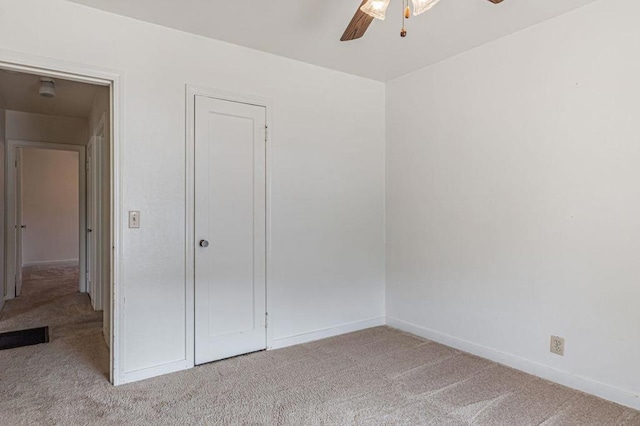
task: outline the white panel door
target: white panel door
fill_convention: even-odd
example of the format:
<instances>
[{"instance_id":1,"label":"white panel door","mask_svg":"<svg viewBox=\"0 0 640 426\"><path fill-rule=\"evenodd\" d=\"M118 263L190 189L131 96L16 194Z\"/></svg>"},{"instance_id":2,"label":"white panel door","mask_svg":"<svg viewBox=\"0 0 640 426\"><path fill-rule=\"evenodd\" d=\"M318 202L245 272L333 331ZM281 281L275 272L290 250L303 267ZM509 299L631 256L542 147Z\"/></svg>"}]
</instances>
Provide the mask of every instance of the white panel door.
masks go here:
<instances>
[{"instance_id":1,"label":"white panel door","mask_svg":"<svg viewBox=\"0 0 640 426\"><path fill-rule=\"evenodd\" d=\"M266 345L266 153L265 134L266 112L264 107L197 96L195 108L195 341L195 363L200 364L265 349Z\"/></svg>"},{"instance_id":2,"label":"white panel door","mask_svg":"<svg viewBox=\"0 0 640 426\"><path fill-rule=\"evenodd\" d=\"M101 207L100 202L100 183L101 185L99 162L99 137L92 137L86 148L86 289L89 294L92 305L95 310L102 310L101 265L99 260L100 252L99 248L100 246L101 218L100 211Z\"/></svg>"},{"instance_id":3,"label":"white panel door","mask_svg":"<svg viewBox=\"0 0 640 426\"><path fill-rule=\"evenodd\" d=\"M86 228L86 290L90 297L92 305L95 309L95 296L93 287L94 283L94 225L94 175L93 158L94 144L92 139L87 146L86 151Z\"/></svg>"},{"instance_id":4,"label":"white panel door","mask_svg":"<svg viewBox=\"0 0 640 426\"><path fill-rule=\"evenodd\" d=\"M23 178L22 174L23 166L22 156L23 152L22 148L16 148L16 203L15 208L16 212L15 235L16 246L15 247L16 254L15 277L15 296L18 297L21 293L23 278L23 235L27 226L23 222L23 186L22 184Z\"/></svg>"}]
</instances>

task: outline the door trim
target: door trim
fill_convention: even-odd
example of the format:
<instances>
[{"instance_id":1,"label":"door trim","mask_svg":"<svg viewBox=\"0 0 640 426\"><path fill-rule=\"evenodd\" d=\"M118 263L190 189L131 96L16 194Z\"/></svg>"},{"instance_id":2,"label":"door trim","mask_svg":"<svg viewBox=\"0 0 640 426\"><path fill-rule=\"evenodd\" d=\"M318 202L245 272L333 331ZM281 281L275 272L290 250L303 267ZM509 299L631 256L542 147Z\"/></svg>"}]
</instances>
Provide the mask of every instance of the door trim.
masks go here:
<instances>
[{"instance_id":1,"label":"door trim","mask_svg":"<svg viewBox=\"0 0 640 426\"><path fill-rule=\"evenodd\" d=\"M124 78L122 72L85 64L74 63L62 59L50 58L21 53L5 49L0 49L0 69L8 70L105 86L110 88L110 147L111 211L110 215L111 229L110 235L111 259L110 297L111 301L110 329L108 338L110 342L110 381L114 386L125 383L125 376L123 364L124 344L123 334L124 330L124 294L122 286L122 210L122 170L121 149L124 133L123 124L124 112L122 102L124 98Z\"/></svg>"},{"instance_id":2,"label":"door trim","mask_svg":"<svg viewBox=\"0 0 640 426\"><path fill-rule=\"evenodd\" d=\"M87 292L86 275L86 200L85 147L81 145L62 144L8 139L6 143L6 160L5 164L6 176L6 226L5 230L6 240L6 274L5 278L6 286L6 300L16 298L15 287L11 285L11 278L17 274L16 233L14 227L17 223L16 213L17 201L17 174L14 166L17 156L17 149L39 149L78 152L79 204L79 266L80 270L79 287L79 292Z\"/></svg>"},{"instance_id":3,"label":"door trim","mask_svg":"<svg viewBox=\"0 0 640 426\"><path fill-rule=\"evenodd\" d=\"M186 85L185 95L186 113L186 175L185 220L186 226L185 251L186 255L185 264L185 280L186 284L185 295L186 352L187 368L195 367L195 219L195 100L196 96L201 96L264 107L266 112L266 123L267 127L266 140L266 238L266 281L265 285L267 318L266 335L267 351L273 347L273 335L272 331L273 315L270 296L271 270L271 148L273 137L272 111L273 105L273 99L191 85Z\"/></svg>"}]
</instances>

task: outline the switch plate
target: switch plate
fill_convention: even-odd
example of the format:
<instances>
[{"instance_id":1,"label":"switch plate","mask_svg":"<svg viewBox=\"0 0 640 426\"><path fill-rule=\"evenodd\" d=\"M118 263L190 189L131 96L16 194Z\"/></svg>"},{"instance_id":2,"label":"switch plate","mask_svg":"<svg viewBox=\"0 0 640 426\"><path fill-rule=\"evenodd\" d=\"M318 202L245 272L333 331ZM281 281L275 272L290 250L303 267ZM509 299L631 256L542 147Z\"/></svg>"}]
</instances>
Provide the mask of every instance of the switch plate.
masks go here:
<instances>
[{"instance_id":1,"label":"switch plate","mask_svg":"<svg viewBox=\"0 0 640 426\"><path fill-rule=\"evenodd\" d=\"M140 228L140 212L138 211L129 211L129 228Z\"/></svg>"},{"instance_id":2,"label":"switch plate","mask_svg":"<svg viewBox=\"0 0 640 426\"><path fill-rule=\"evenodd\" d=\"M551 336L550 348L550 352L562 356L564 356L565 343L565 339L561 337L555 336Z\"/></svg>"}]
</instances>

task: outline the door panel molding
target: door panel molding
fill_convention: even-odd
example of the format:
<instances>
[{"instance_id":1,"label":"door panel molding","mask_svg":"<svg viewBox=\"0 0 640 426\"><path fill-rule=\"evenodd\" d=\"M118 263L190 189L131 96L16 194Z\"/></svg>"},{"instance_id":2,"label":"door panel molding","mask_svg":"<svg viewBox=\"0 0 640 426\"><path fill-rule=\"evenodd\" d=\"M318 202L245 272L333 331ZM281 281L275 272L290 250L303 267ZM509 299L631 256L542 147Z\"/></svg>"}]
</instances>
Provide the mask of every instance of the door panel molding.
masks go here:
<instances>
[{"instance_id":1,"label":"door panel molding","mask_svg":"<svg viewBox=\"0 0 640 426\"><path fill-rule=\"evenodd\" d=\"M264 107L265 109L267 130L266 137L266 204L265 219L266 227L265 231L266 245L265 249L266 261L266 309L268 316L266 331L267 350L273 347L273 334L272 330L273 316L270 287L271 279L270 273L271 269L271 149L273 137L273 126L272 117L273 101L268 98L191 85L185 85L186 120L186 180L185 184L186 190L185 205L186 229L185 288L186 304L185 309L186 321L185 340L187 363L187 367L193 367L195 363L195 251L196 247L195 232L195 110L196 96L200 96Z\"/></svg>"}]
</instances>

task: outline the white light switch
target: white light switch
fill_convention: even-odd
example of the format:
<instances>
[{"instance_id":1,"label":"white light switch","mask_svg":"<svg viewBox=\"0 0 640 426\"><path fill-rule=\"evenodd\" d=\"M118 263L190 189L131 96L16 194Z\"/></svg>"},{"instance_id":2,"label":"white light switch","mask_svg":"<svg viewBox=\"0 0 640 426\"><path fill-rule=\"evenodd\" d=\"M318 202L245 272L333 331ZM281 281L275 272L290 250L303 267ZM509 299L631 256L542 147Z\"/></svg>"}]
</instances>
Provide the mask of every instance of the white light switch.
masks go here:
<instances>
[{"instance_id":1,"label":"white light switch","mask_svg":"<svg viewBox=\"0 0 640 426\"><path fill-rule=\"evenodd\" d=\"M129 228L140 228L140 212L138 211L129 211Z\"/></svg>"}]
</instances>

